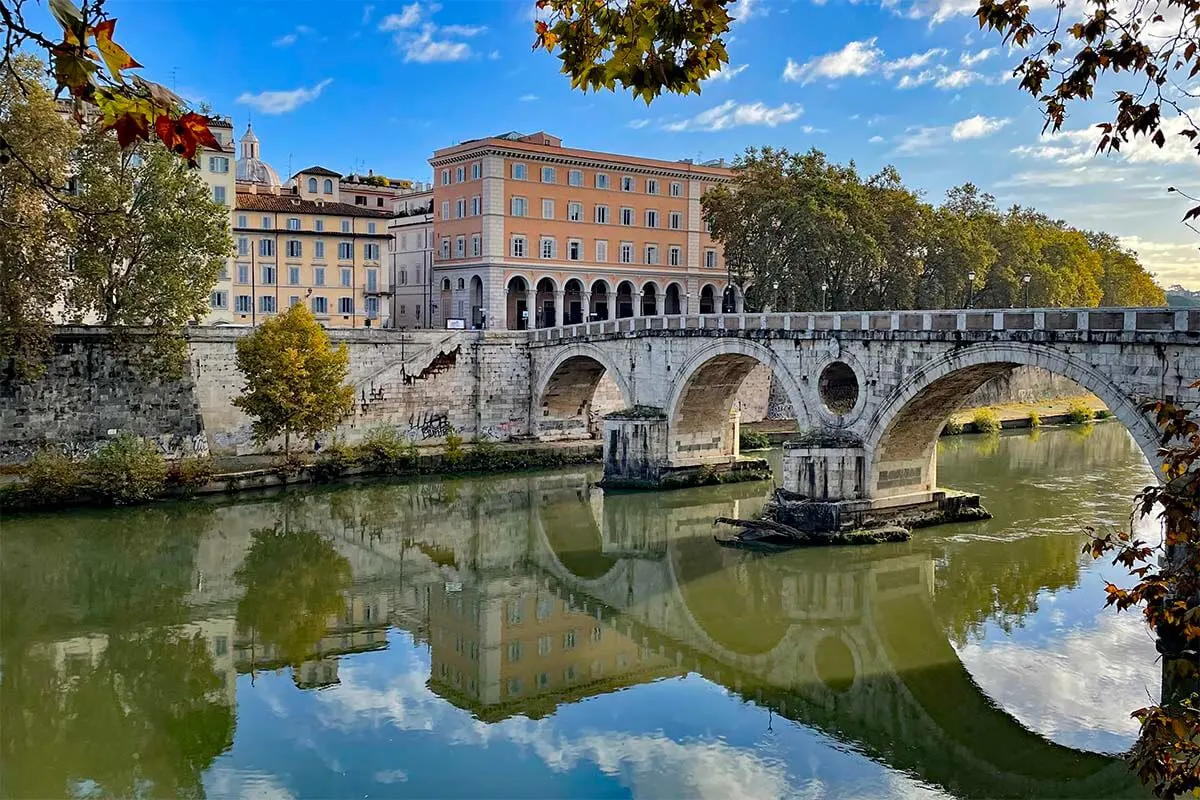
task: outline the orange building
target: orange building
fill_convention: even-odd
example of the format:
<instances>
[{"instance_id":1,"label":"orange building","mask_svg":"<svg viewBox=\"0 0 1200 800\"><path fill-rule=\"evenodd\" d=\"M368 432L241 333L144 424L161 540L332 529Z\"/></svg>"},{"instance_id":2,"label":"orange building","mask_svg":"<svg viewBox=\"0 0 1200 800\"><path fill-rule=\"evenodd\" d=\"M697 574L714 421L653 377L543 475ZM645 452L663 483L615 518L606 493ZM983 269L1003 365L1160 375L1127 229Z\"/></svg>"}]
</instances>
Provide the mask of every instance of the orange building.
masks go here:
<instances>
[{"instance_id":1,"label":"orange building","mask_svg":"<svg viewBox=\"0 0 1200 800\"><path fill-rule=\"evenodd\" d=\"M469 327L521 329L642 315L714 313L736 302L721 253L702 222L700 198L709 187L733 176L723 164L657 160L563 147L561 139L541 132L531 135L509 134L470 141L434 152L434 189L433 319L437 325L458 318Z\"/></svg>"}]
</instances>

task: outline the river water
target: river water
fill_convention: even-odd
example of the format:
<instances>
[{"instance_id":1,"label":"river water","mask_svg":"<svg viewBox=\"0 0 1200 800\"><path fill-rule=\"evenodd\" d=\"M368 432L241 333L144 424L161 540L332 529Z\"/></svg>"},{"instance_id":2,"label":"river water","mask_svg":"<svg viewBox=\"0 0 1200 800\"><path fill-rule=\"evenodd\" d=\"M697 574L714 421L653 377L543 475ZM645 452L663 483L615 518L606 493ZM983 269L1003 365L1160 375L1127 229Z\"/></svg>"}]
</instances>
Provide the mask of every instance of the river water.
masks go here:
<instances>
[{"instance_id":1,"label":"river water","mask_svg":"<svg viewBox=\"0 0 1200 800\"><path fill-rule=\"evenodd\" d=\"M594 469L456 480L373 483L131 509L16 517L4 521L0 537L0 790L4 796L413 797L1144 797L1118 756L1137 733L1128 713L1159 693L1159 672L1152 641L1137 618L1102 610L1104 580L1123 578L1118 569L1080 555L1084 525L1119 525L1152 472L1121 425L995 437L960 436L942 442L938 471L943 484L981 493L994 520L918 531L910 543L763 555L719 548L712 540L714 516L752 516L770 488L762 483L647 494L606 494L592 487Z\"/></svg>"}]
</instances>

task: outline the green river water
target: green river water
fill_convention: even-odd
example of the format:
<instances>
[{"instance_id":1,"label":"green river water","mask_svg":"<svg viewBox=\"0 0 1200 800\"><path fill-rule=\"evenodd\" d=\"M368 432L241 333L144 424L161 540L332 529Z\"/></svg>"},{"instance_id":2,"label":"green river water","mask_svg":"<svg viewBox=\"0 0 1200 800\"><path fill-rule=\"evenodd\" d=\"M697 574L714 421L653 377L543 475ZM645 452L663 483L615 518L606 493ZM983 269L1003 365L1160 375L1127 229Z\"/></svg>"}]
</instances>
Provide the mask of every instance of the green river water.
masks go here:
<instances>
[{"instance_id":1,"label":"green river water","mask_svg":"<svg viewBox=\"0 0 1200 800\"><path fill-rule=\"evenodd\" d=\"M848 798L1145 797L1119 757L1137 732L1129 713L1159 694L1159 664L1139 617L1102 610L1104 581L1124 578L1116 568L1080 555L1085 524L1118 525L1152 474L1120 424L988 438L962 435L942 442L938 477L948 486L980 493L994 520L917 531L910 543L765 555L721 548L713 542L713 517L755 515L771 487L764 483L642 494L603 493L595 470L349 485L138 508L11 517L0 525L0 795L7 797L765 797Z\"/></svg>"}]
</instances>

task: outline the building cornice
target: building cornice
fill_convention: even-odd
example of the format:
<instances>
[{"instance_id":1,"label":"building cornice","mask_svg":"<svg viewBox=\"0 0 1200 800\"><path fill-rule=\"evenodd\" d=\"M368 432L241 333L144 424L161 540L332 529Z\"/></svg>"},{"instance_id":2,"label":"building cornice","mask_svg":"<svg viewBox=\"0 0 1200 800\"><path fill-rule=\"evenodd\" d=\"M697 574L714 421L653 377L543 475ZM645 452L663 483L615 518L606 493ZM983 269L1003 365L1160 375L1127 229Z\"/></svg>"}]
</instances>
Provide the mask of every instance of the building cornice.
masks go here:
<instances>
[{"instance_id":1,"label":"building cornice","mask_svg":"<svg viewBox=\"0 0 1200 800\"><path fill-rule=\"evenodd\" d=\"M703 171L699 166L681 163L676 167L665 161L661 165L635 164L621 161L616 157L610 160L565 153L561 154L532 151L514 147L506 147L497 143L430 159L430 163L435 169L442 166L472 161L485 156L498 156L535 161L542 163L588 168L614 172L649 175L687 180L704 180L723 182L732 180L734 176Z\"/></svg>"}]
</instances>

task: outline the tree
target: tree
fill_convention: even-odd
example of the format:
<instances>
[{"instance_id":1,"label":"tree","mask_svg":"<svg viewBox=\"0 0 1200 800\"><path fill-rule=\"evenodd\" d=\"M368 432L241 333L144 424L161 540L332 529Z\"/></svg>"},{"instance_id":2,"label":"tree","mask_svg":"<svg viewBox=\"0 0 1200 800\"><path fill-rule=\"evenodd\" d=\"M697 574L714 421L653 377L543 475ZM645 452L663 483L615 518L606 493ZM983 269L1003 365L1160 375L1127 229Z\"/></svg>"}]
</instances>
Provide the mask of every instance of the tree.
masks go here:
<instances>
[{"instance_id":1,"label":"tree","mask_svg":"<svg viewBox=\"0 0 1200 800\"><path fill-rule=\"evenodd\" d=\"M345 343L332 350L327 334L304 305L297 304L283 314L267 320L256 331L240 340L237 345L237 366L246 378L246 390L232 403L254 418L253 431L257 441L264 442L283 434L285 454L290 452L290 437L294 431L310 437L329 429L353 409L354 388L343 384L348 372L349 356Z\"/></svg>"},{"instance_id":2,"label":"tree","mask_svg":"<svg viewBox=\"0 0 1200 800\"><path fill-rule=\"evenodd\" d=\"M50 88L40 80L41 65L30 56L14 57L8 71L0 72L0 141L19 140L39 142L29 153L26 166L0 155L0 363L12 360L13 372L20 378L34 378L41 373L50 335L51 312L64 295L69 275L68 244L73 232L73 217L35 177L35 173L54 185L66 184L72 151L77 135L56 111Z\"/></svg>"},{"instance_id":3,"label":"tree","mask_svg":"<svg viewBox=\"0 0 1200 800\"><path fill-rule=\"evenodd\" d=\"M233 249L227 207L213 202L205 183L159 143L146 143L122 150L114 136L95 127L85 133L77 160L79 221L75 247L76 275L67 298L70 311L81 316L95 315L102 324L113 326L149 326L163 332L175 332L207 312L210 292Z\"/></svg>"}]
</instances>

